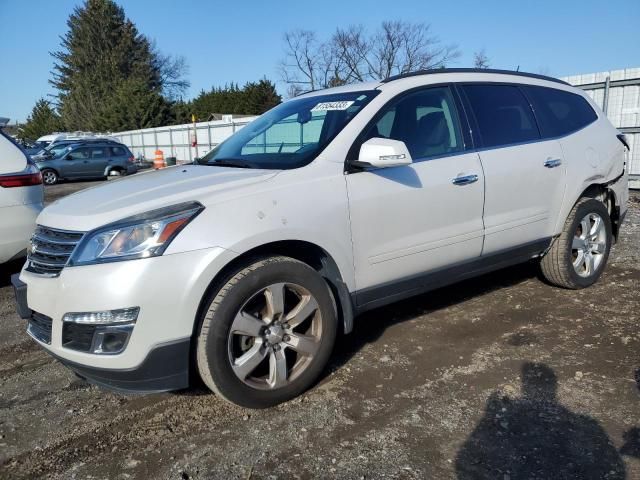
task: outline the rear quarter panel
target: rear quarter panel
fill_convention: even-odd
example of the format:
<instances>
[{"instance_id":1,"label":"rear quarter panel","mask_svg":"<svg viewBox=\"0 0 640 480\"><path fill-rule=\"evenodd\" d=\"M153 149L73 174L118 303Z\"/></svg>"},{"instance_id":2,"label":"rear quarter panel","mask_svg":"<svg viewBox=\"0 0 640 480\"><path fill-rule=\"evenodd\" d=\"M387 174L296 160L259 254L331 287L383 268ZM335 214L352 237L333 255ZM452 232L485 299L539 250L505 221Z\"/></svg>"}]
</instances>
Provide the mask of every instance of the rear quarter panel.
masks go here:
<instances>
[{"instance_id":1,"label":"rear quarter panel","mask_svg":"<svg viewBox=\"0 0 640 480\"><path fill-rule=\"evenodd\" d=\"M567 186L561 209L556 223L555 234L561 233L565 221L571 210L584 191L593 184L605 184L619 177L624 172L625 151L623 146L616 136L618 132L600 110L590 101L599 116L598 120L584 128L559 140L562 148L567 172ZM624 188L618 188L616 194L616 203L624 211L628 197L625 174Z\"/></svg>"}]
</instances>

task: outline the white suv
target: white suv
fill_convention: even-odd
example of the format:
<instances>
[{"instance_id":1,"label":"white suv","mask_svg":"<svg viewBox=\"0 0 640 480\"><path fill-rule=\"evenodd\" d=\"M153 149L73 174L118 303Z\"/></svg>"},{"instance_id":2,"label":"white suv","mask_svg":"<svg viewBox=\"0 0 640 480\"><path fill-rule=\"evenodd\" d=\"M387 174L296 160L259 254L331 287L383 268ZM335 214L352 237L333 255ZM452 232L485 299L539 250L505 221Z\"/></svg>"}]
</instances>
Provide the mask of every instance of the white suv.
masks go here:
<instances>
[{"instance_id":1,"label":"white suv","mask_svg":"<svg viewBox=\"0 0 640 480\"><path fill-rule=\"evenodd\" d=\"M0 117L0 264L15 259L25 256L29 239L35 229L37 217L43 207L44 190L42 177L40 172L23 151L1 128L8 123L9 119Z\"/></svg>"},{"instance_id":2,"label":"white suv","mask_svg":"<svg viewBox=\"0 0 640 480\"><path fill-rule=\"evenodd\" d=\"M267 112L211 151L196 165L169 168L84 191L54 203L41 213L27 265L14 281L20 311L36 341L82 377L110 388L141 391L184 389L198 373L206 385L227 400L248 407L267 407L294 397L312 385L328 362L337 332L351 332L354 316L364 311L501 267L538 258L548 282L566 288L586 288L601 275L625 213L628 195L624 140L586 94L560 81L541 76L501 71L438 70L309 93L288 101Z\"/></svg>"}]
</instances>

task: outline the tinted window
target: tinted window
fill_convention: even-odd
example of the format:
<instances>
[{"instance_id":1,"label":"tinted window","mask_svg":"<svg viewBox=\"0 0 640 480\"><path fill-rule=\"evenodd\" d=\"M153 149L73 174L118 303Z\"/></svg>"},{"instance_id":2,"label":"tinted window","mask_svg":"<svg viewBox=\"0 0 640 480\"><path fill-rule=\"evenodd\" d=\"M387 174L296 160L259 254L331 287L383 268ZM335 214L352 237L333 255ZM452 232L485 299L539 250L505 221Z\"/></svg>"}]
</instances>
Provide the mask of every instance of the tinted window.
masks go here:
<instances>
[{"instance_id":1,"label":"tinted window","mask_svg":"<svg viewBox=\"0 0 640 480\"><path fill-rule=\"evenodd\" d=\"M411 155L414 160L457 152L463 150L463 144L459 120L453 99L448 87L436 87L415 92L403 97L382 109L377 116L377 121L365 133L360 144L369 139L376 137L404 141Z\"/></svg>"},{"instance_id":2,"label":"tinted window","mask_svg":"<svg viewBox=\"0 0 640 480\"><path fill-rule=\"evenodd\" d=\"M564 135L578 130L593 122L597 119L597 115L585 99L579 95L555 89L535 86L527 86L525 90L532 103L543 137L555 137Z\"/></svg>"},{"instance_id":3,"label":"tinted window","mask_svg":"<svg viewBox=\"0 0 640 480\"><path fill-rule=\"evenodd\" d=\"M99 147L97 148L92 148L92 158L95 159L101 159L106 157L106 147Z\"/></svg>"},{"instance_id":4,"label":"tinted window","mask_svg":"<svg viewBox=\"0 0 640 480\"><path fill-rule=\"evenodd\" d=\"M111 147L111 152L113 156L126 156L126 154L125 150L121 147Z\"/></svg>"},{"instance_id":5,"label":"tinted window","mask_svg":"<svg viewBox=\"0 0 640 480\"><path fill-rule=\"evenodd\" d=\"M470 103L477 121L483 147L492 147L524 142L539 139L540 135L532 112L527 100L517 86L505 85L465 85L464 90Z\"/></svg>"},{"instance_id":6,"label":"tinted window","mask_svg":"<svg viewBox=\"0 0 640 480\"><path fill-rule=\"evenodd\" d=\"M90 149L88 148L78 148L69 153L68 157L66 158L73 159L89 159L91 155Z\"/></svg>"}]
</instances>

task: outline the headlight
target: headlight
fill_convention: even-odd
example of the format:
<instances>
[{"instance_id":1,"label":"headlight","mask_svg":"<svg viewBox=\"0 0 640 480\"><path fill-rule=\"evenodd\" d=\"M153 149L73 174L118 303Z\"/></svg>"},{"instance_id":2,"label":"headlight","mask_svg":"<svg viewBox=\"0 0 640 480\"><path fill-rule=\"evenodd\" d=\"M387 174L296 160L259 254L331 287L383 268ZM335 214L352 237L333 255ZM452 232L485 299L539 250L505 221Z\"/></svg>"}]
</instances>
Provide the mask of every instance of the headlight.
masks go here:
<instances>
[{"instance_id":1,"label":"headlight","mask_svg":"<svg viewBox=\"0 0 640 480\"><path fill-rule=\"evenodd\" d=\"M171 242L184 227L203 210L203 206L196 202L189 202L131 217L88 233L78 246L70 261L69 265L81 265L144 258L162 255Z\"/></svg>"}]
</instances>

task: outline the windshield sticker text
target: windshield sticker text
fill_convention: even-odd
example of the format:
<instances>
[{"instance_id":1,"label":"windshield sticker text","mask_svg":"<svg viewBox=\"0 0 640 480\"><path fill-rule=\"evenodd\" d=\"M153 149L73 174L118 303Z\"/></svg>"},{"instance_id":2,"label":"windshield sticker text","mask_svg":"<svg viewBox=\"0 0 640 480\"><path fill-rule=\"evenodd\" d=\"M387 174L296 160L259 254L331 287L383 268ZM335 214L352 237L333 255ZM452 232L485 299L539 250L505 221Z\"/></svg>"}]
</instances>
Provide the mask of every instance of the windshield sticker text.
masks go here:
<instances>
[{"instance_id":1,"label":"windshield sticker text","mask_svg":"<svg viewBox=\"0 0 640 480\"><path fill-rule=\"evenodd\" d=\"M311 112L322 111L328 111L345 110L349 108L355 101L336 101L334 102L323 102L319 103L311 109Z\"/></svg>"}]
</instances>

